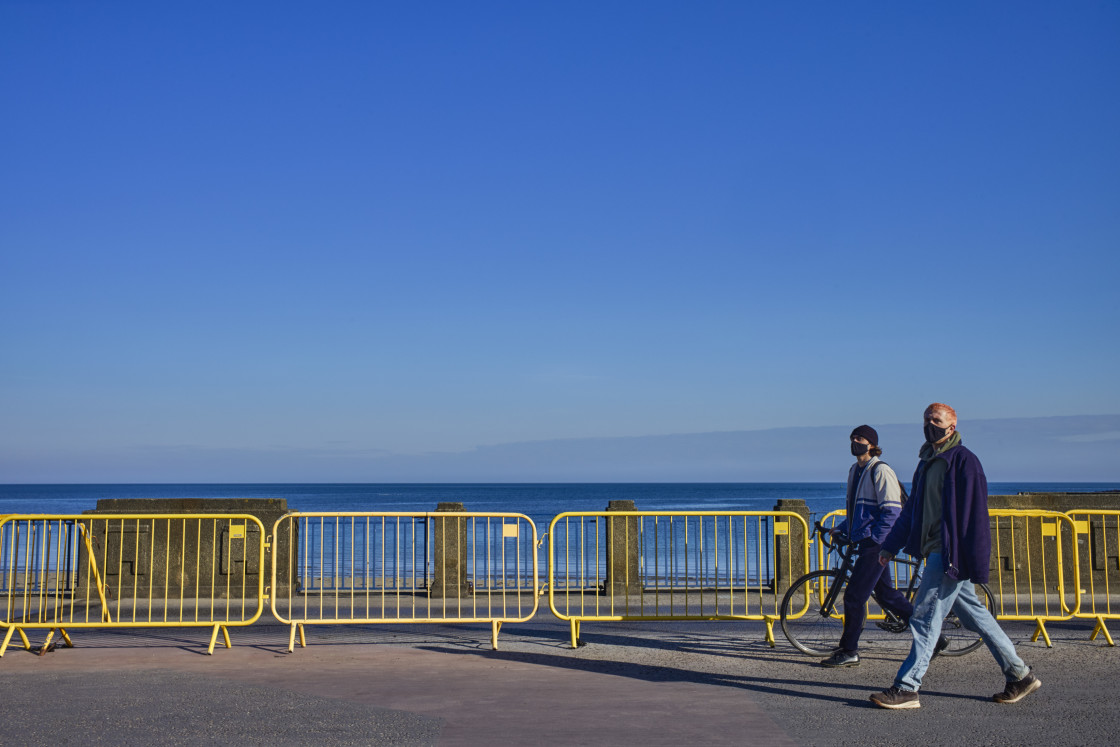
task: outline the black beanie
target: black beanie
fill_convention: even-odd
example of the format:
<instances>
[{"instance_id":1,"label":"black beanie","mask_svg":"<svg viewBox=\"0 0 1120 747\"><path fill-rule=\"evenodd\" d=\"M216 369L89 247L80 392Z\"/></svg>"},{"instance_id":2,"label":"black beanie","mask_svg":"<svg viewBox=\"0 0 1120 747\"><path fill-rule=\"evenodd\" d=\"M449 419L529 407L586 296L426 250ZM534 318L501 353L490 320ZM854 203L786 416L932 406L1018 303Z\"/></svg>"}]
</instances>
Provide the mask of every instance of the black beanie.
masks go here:
<instances>
[{"instance_id":1,"label":"black beanie","mask_svg":"<svg viewBox=\"0 0 1120 747\"><path fill-rule=\"evenodd\" d=\"M867 440L872 446L878 446L878 436L876 431L868 425L861 425L853 430L849 437L860 436Z\"/></svg>"}]
</instances>

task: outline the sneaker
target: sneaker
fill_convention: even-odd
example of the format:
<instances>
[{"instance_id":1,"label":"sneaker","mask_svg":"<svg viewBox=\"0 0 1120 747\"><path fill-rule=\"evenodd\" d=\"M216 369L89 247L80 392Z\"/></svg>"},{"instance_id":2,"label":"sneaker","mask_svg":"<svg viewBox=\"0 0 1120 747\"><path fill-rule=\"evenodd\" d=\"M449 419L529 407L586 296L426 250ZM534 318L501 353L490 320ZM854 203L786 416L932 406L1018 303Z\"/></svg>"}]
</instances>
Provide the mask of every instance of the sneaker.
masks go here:
<instances>
[{"instance_id":1,"label":"sneaker","mask_svg":"<svg viewBox=\"0 0 1120 747\"><path fill-rule=\"evenodd\" d=\"M1007 683L1004 691L997 693L992 697L995 702L1007 704L1015 703L1037 690L1041 687L1041 680L1033 675L1032 673L1028 673L1025 677L1019 680Z\"/></svg>"},{"instance_id":2,"label":"sneaker","mask_svg":"<svg viewBox=\"0 0 1120 747\"><path fill-rule=\"evenodd\" d=\"M849 667L859 665L859 657L857 652L848 652L841 649L837 649L827 658L821 661L820 665L826 667Z\"/></svg>"},{"instance_id":3,"label":"sneaker","mask_svg":"<svg viewBox=\"0 0 1120 747\"><path fill-rule=\"evenodd\" d=\"M918 692L905 690L896 686L892 686L880 693L876 693L870 696L870 700L877 706L888 709L915 709L920 708Z\"/></svg>"},{"instance_id":4,"label":"sneaker","mask_svg":"<svg viewBox=\"0 0 1120 747\"><path fill-rule=\"evenodd\" d=\"M883 630L895 634L903 633L909 626L908 621L886 619L884 620L876 621L876 626Z\"/></svg>"},{"instance_id":5,"label":"sneaker","mask_svg":"<svg viewBox=\"0 0 1120 747\"><path fill-rule=\"evenodd\" d=\"M936 657L949 647L950 643L949 639L945 636L941 634L936 644L931 658Z\"/></svg>"}]
</instances>

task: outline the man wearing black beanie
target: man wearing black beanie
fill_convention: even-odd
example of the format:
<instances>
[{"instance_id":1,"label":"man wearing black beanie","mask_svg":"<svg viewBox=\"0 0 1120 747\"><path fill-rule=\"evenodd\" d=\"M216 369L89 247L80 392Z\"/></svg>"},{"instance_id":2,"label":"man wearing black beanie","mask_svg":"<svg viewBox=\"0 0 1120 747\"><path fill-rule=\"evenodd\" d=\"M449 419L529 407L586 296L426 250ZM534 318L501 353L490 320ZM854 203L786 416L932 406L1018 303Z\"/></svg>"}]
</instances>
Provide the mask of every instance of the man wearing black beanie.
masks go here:
<instances>
[{"instance_id":1,"label":"man wearing black beanie","mask_svg":"<svg viewBox=\"0 0 1120 747\"><path fill-rule=\"evenodd\" d=\"M858 644L866 617L866 604L874 590L878 602L904 620L909 620L913 608L902 593L895 589L888 568L881 566L878 561L881 545L901 512L901 487L894 471L877 457L882 454L875 429L868 425L860 425L850 433L850 450L856 461L850 469L847 484L846 518L831 531L834 537L845 537L857 544L857 557L843 597L844 625L838 649L820 663L827 667L846 667L859 665Z\"/></svg>"}]
</instances>

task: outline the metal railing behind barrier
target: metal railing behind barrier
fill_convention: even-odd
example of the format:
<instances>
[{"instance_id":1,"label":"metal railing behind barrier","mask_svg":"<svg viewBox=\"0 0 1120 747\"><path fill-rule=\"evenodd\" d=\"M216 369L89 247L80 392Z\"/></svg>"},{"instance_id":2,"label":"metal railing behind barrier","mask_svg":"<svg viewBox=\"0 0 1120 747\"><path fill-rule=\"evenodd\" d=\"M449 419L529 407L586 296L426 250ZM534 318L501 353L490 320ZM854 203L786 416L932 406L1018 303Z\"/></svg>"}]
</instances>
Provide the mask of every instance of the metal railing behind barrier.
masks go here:
<instances>
[{"instance_id":1,"label":"metal railing behind barrier","mask_svg":"<svg viewBox=\"0 0 1120 747\"><path fill-rule=\"evenodd\" d=\"M548 531L549 553L548 591L550 608L558 618L570 621L572 647L578 646L581 621L672 620L765 620L767 641L773 645L773 623L777 617L781 598L790 581L808 570L808 527L801 515L789 512L676 512L606 511L562 513L554 518Z\"/></svg>"},{"instance_id":2,"label":"metal railing behind barrier","mask_svg":"<svg viewBox=\"0 0 1120 747\"><path fill-rule=\"evenodd\" d=\"M1077 539L1078 556L1077 575L1078 590L1082 597L1081 606L1076 616L1095 620L1096 624L1090 637L1093 641L1102 632L1110 647L1115 645L1105 621L1109 619L1120 619L1120 510L1078 510L1067 512L1073 524Z\"/></svg>"},{"instance_id":3,"label":"metal railing behind barrier","mask_svg":"<svg viewBox=\"0 0 1120 747\"><path fill-rule=\"evenodd\" d=\"M539 592L536 527L530 519L520 513L433 512L429 513L290 513L276 522L273 533L276 549L272 571L272 612L278 620L291 627L288 651L294 650L296 635L305 646L304 626L310 624L371 623L452 623L489 622L492 627L492 645L496 650L498 633L503 623L528 621L537 612Z\"/></svg>"},{"instance_id":4,"label":"metal railing behind barrier","mask_svg":"<svg viewBox=\"0 0 1120 747\"><path fill-rule=\"evenodd\" d=\"M0 657L17 630L25 648L30 648L25 629L50 630L41 650L46 651L56 631L71 645L66 628L206 626L213 629L208 650L211 654L221 631L227 647L231 646L227 627L249 625L256 621L264 609L264 554L266 543L263 526L254 516L230 514L105 514L101 515L7 515L0 518L0 626L5 629Z\"/></svg>"}]
</instances>

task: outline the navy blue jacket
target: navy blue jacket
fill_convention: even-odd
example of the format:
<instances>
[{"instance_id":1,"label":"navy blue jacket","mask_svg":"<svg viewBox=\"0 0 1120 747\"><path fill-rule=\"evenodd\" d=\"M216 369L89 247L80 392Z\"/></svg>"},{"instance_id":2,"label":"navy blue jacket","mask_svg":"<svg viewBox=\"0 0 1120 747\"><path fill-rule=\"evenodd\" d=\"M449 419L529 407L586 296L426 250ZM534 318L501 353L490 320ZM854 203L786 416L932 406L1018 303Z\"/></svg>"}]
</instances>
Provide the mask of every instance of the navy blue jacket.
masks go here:
<instances>
[{"instance_id":1,"label":"navy blue jacket","mask_svg":"<svg viewBox=\"0 0 1120 747\"><path fill-rule=\"evenodd\" d=\"M969 579L976 583L987 583L989 575L991 539L986 475L977 456L961 444L933 457L949 462L942 486L942 557L945 574L955 580ZM913 477L911 497L883 544L884 551L895 554L901 549L911 556L921 557L923 509L927 462L921 460Z\"/></svg>"}]
</instances>

